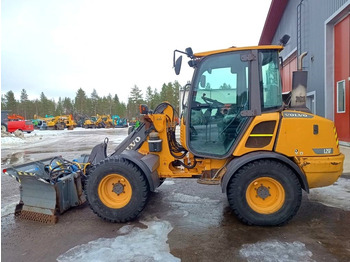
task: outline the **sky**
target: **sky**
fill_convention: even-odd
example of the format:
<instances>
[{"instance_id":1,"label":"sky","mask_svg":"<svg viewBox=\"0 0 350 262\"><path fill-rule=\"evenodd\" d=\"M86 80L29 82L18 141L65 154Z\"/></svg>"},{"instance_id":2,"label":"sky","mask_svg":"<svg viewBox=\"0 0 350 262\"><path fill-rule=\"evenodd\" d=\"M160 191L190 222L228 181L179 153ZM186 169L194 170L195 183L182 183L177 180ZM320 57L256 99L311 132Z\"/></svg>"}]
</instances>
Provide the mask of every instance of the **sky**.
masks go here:
<instances>
[{"instance_id":1,"label":"sky","mask_svg":"<svg viewBox=\"0 0 350 262\"><path fill-rule=\"evenodd\" d=\"M187 59L183 59L181 74L176 76L173 69L173 50L184 50L190 46L195 53L205 51L227 48L233 46L244 46L257 45L261 34L270 5L271 0L237 0L197 1L179 0L175 1L155 0L141 0L127 1L105 0L92 1L88 0L1 0L1 95L11 90L19 101L21 89L25 89L30 99L39 98L42 91L50 100L67 97L74 99L79 88L83 89L89 98L94 88L99 96L104 96L117 94L121 101L126 103L132 87L137 86L144 91L149 86L160 91L163 84L177 80L182 86L191 80L193 69L187 66Z\"/></svg>"}]
</instances>

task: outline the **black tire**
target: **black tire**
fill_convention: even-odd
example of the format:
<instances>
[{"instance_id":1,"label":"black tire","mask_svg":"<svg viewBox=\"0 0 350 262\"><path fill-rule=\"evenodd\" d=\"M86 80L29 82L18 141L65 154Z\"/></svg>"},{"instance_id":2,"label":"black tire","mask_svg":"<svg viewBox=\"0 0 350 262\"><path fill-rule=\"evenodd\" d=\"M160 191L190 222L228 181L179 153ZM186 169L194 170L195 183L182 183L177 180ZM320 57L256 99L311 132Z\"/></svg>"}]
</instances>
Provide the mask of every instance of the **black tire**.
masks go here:
<instances>
[{"instance_id":1,"label":"black tire","mask_svg":"<svg viewBox=\"0 0 350 262\"><path fill-rule=\"evenodd\" d=\"M239 220L248 225L269 226L275 226L282 225L286 223L295 216L301 204L302 192L300 184L298 179L291 169L279 162L270 160L259 160L248 164L241 168L231 179L227 188L227 195L229 204Z\"/></svg>"},{"instance_id":2,"label":"black tire","mask_svg":"<svg viewBox=\"0 0 350 262\"><path fill-rule=\"evenodd\" d=\"M101 161L90 173L87 179L85 187L85 191L87 199L91 208L97 215L105 220L112 222L127 222L136 218L145 207L150 192L148 183L145 177L138 167L132 163L124 159L116 159L112 158ZM120 176L124 182L120 182ZM129 200L124 199L129 196ZM118 183L112 183L114 181Z\"/></svg>"},{"instance_id":3,"label":"black tire","mask_svg":"<svg viewBox=\"0 0 350 262\"><path fill-rule=\"evenodd\" d=\"M1 126L1 131L6 132L8 131L7 125L3 124Z\"/></svg>"}]
</instances>

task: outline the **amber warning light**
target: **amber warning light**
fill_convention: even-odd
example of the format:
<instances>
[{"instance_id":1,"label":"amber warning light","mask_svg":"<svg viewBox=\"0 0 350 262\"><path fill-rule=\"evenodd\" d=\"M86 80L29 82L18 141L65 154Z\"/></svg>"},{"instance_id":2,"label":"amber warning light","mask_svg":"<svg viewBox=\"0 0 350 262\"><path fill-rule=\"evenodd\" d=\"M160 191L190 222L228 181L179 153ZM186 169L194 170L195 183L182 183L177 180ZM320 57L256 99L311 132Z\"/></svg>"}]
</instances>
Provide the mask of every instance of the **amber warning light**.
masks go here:
<instances>
[{"instance_id":1,"label":"amber warning light","mask_svg":"<svg viewBox=\"0 0 350 262\"><path fill-rule=\"evenodd\" d=\"M148 114L148 106L144 104L141 104L139 108L140 109L140 113L141 115L145 115Z\"/></svg>"}]
</instances>

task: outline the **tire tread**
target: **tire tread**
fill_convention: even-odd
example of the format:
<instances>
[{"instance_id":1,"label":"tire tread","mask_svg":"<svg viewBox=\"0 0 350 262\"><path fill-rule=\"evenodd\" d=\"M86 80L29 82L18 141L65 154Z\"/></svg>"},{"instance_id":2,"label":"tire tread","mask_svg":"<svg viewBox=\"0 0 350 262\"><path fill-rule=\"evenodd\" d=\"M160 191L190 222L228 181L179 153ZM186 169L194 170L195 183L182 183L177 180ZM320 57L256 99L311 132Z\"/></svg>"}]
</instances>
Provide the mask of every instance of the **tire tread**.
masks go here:
<instances>
[{"instance_id":1,"label":"tire tread","mask_svg":"<svg viewBox=\"0 0 350 262\"><path fill-rule=\"evenodd\" d=\"M232 210L239 220L245 224L249 225L280 226L285 224L289 222L297 213L299 209L301 204L302 194L300 183L298 179L291 169L282 163L278 161L263 159L265 160L259 160L249 163L238 170L238 171L231 179L228 186L227 191L227 198ZM264 224L258 224L243 215L239 210L237 206L235 191L238 183L239 184L240 179L252 170L264 165L273 166L286 173L298 189L297 191L297 195L295 200L297 203L293 210L290 212L286 218L282 219L282 222L278 222L278 220L281 221L281 219L277 219L276 223Z\"/></svg>"},{"instance_id":2,"label":"tire tread","mask_svg":"<svg viewBox=\"0 0 350 262\"><path fill-rule=\"evenodd\" d=\"M141 213L145 206L147 202L149 194L149 188L148 183L145 177L138 167L133 163L128 160L121 158L108 158L103 160L90 170L90 174L86 180L85 185L85 195L90 207L95 214L104 220L109 222L116 223L124 223L130 221L134 219ZM93 201L89 201L90 196L89 196L87 188L95 170L99 167L105 164L110 162L119 163L132 170L133 174L138 176L138 178L143 186L137 190L141 190L142 199L137 209L133 213L126 217L121 218L115 217L117 218L111 218L104 215L97 211Z\"/></svg>"}]
</instances>

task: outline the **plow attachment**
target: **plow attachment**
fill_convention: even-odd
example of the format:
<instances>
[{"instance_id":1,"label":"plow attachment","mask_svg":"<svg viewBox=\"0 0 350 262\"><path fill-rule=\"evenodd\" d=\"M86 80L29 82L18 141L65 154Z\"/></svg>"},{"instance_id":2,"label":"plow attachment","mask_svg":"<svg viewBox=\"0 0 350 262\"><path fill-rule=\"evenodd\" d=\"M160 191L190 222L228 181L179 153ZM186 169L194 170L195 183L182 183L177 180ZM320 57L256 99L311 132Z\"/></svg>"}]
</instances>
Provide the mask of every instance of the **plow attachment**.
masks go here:
<instances>
[{"instance_id":1,"label":"plow attachment","mask_svg":"<svg viewBox=\"0 0 350 262\"><path fill-rule=\"evenodd\" d=\"M83 161L87 161L88 156L83 156L76 162L70 162L60 157L50 158L13 167L3 170L3 172L15 178L20 184L20 201L15 210L15 216L26 219L52 224L56 223L58 219L58 215L73 207L83 204L86 200L83 193L82 180L84 177L84 169L86 166Z\"/></svg>"}]
</instances>

